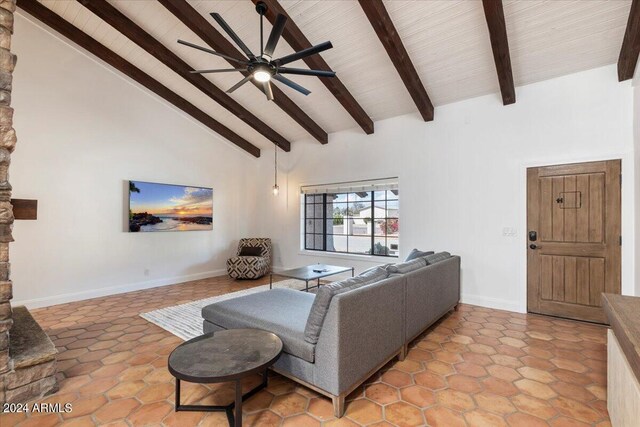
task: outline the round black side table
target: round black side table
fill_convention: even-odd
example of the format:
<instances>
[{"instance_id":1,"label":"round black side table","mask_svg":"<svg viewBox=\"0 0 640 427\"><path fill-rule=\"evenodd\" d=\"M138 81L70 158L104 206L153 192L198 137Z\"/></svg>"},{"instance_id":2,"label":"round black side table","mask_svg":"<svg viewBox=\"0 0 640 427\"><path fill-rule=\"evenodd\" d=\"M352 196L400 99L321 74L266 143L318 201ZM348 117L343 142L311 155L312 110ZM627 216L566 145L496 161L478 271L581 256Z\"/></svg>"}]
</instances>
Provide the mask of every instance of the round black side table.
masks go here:
<instances>
[{"instance_id":1,"label":"round black side table","mask_svg":"<svg viewBox=\"0 0 640 427\"><path fill-rule=\"evenodd\" d=\"M175 393L175 411L225 411L230 425L240 427L242 423L242 402L267 386L267 370L279 357L283 349L282 341L273 333L256 329L232 329L205 334L187 341L180 345L169 355L168 364L169 372L176 378ZM228 406L208 405L181 405L180 400L180 380L196 383L204 383L235 382L235 401ZM262 383L245 394L242 394L241 379L257 373L262 373L263 379Z\"/></svg>"}]
</instances>

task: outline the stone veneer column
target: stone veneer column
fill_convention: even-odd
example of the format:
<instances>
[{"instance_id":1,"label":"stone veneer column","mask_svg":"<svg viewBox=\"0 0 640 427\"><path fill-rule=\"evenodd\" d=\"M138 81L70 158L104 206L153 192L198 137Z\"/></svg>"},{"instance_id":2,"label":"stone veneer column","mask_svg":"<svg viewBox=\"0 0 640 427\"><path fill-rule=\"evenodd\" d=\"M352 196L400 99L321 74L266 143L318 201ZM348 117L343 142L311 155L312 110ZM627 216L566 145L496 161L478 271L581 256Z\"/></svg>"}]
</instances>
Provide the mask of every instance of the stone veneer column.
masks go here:
<instances>
[{"instance_id":1,"label":"stone veneer column","mask_svg":"<svg viewBox=\"0 0 640 427\"><path fill-rule=\"evenodd\" d=\"M11 230L14 218L10 201L11 197L11 187L8 181L8 172L11 153L14 149L16 141L16 134L12 126L13 122L13 110L10 106L11 102L12 74L16 61L16 56L11 53L11 42L16 4L16 0L0 0L0 402L5 402L5 383L9 374L13 369L12 363L9 352L9 331L13 323L11 306L9 302L12 297L12 283L9 277L9 243L13 241Z\"/></svg>"}]
</instances>

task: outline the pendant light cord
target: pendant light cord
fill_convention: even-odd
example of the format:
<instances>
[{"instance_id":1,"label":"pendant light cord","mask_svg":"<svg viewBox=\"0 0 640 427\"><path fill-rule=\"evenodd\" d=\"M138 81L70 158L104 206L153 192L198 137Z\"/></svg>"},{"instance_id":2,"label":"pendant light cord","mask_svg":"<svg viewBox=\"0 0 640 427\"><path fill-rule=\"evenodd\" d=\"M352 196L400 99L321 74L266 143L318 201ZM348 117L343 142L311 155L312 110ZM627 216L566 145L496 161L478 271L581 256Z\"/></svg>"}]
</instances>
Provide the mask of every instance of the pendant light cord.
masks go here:
<instances>
[{"instance_id":1,"label":"pendant light cord","mask_svg":"<svg viewBox=\"0 0 640 427\"><path fill-rule=\"evenodd\" d=\"M277 186L277 153L278 147L276 144L274 152L274 185Z\"/></svg>"}]
</instances>

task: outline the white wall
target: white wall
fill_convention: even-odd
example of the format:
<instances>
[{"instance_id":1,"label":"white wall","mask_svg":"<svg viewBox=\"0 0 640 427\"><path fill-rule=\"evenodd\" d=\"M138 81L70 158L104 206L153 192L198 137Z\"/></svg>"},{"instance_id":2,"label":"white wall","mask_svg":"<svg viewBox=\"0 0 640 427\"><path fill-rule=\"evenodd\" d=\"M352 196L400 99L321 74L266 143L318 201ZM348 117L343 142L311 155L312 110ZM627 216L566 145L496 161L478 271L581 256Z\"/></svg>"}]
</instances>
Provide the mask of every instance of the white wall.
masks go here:
<instances>
[{"instance_id":1,"label":"white wall","mask_svg":"<svg viewBox=\"0 0 640 427\"><path fill-rule=\"evenodd\" d=\"M401 249L403 257L413 248L445 250L462 256L462 301L487 306L522 311L526 309L526 167L617 158L623 159L623 270L622 289L624 294L634 294L634 216L633 91L630 82L618 83L614 65L522 87L517 89L518 101L514 106L502 106L498 93L436 108L435 122L425 123L415 114L377 122L375 135L366 136L357 130L332 134L328 145L296 143L292 152L284 157L281 168L283 195L275 200L269 193L273 163L272 154L264 153L261 161L265 182L261 192L265 206L271 206L271 211L264 215L263 234L275 237L276 263L285 268L316 262L353 265L360 269L370 266L373 259L340 259L300 253L299 185L396 176L400 179L401 207ZM516 236L503 237L503 227L515 227Z\"/></svg>"},{"instance_id":2,"label":"white wall","mask_svg":"<svg viewBox=\"0 0 640 427\"><path fill-rule=\"evenodd\" d=\"M238 238L253 234L251 207L255 207L251 192L257 180L251 166L255 160L153 95L22 17L17 15L13 50L19 57L14 80L13 102L18 142L10 170L14 197L37 199L39 204L38 221L16 221L14 228L15 243L11 245L12 278L14 283L14 304L24 303L33 307L200 278L223 273L226 258L234 251ZM147 233L124 233L126 204L124 183L127 179L214 187L214 232Z\"/></svg>"}]
</instances>

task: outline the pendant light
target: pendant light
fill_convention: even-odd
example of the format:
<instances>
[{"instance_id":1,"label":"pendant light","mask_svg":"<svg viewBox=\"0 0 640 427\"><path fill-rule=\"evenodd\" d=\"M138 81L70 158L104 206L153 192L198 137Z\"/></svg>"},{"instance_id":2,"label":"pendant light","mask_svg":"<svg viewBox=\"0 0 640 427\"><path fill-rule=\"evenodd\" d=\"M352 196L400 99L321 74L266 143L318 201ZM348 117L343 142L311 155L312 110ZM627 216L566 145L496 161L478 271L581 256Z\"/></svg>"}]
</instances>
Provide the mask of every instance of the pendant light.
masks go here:
<instances>
[{"instance_id":1,"label":"pendant light","mask_svg":"<svg viewBox=\"0 0 640 427\"><path fill-rule=\"evenodd\" d=\"M278 196L279 192L278 179L278 173L277 156L278 146L276 143L274 151L274 186L272 187L272 191L274 196Z\"/></svg>"}]
</instances>

